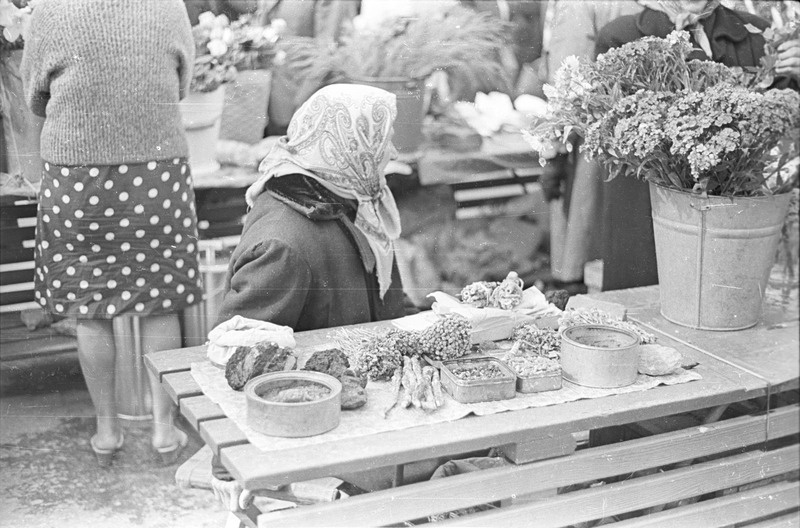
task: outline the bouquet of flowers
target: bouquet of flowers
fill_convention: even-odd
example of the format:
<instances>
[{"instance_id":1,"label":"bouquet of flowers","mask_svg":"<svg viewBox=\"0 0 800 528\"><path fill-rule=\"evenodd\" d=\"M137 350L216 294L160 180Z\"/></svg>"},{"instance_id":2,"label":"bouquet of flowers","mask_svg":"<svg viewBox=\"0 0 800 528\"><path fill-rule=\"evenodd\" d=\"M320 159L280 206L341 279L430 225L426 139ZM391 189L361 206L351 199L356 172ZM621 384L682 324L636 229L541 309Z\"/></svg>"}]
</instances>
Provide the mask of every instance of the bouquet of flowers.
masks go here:
<instances>
[{"instance_id":1,"label":"bouquet of flowers","mask_svg":"<svg viewBox=\"0 0 800 528\"><path fill-rule=\"evenodd\" d=\"M0 0L0 50L22 49L24 36L27 32L30 23L30 19L32 8L29 1L25 0L19 0L15 3L10 0Z\"/></svg>"},{"instance_id":2,"label":"bouquet of flowers","mask_svg":"<svg viewBox=\"0 0 800 528\"><path fill-rule=\"evenodd\" d=\"M234 79L236 74L236 67L237 53L235 37L230 21L226 15L215 16L212 12L205 12L199 15L198 24L192 28L195 44L195 58L191 90L198 92L213 92L221 85Z\"/></svg>"},{"instance_id":3,"label":"bouquet of flowers","mask_svg":"<svg viewBox=\"0 0 800 528\"><path fill-rule=\"evenodd\" d=\"M251 69L268 69L274 64L282 63L285 53L277 48L278 41L286 29L286 22L281 19L275 19L267 26L262 26L255 23L252 15L244 15L230 25L237 45L236 67L240 70Z\"/></svg>"},{"instance_id":4,"label":"bouquet of flowers","mask_svg":"<svg viewBox=\"0 0 800 528\"><path fill-rule=\"evenodd\" d=\"M234 79L238 69L265 69L280 58L276 45L281 33L285 27L285 22L281 20L274 20L270 26L263 27L254 23L252 17L243 17L233 23L224 15L215 15L211 12L204 12L199 17L197 25L192 28L195 44L195 59L191 90L198 92L212 92L222 84Z\"/></svg>"},{"instance_id":5,"label":"bouquet of flowers","mask_svg":"<svg viewBox=\"0 0 800 528\"><path fill-rule=\"evenodd\" d=\"M800 94L790 90L765 90L758 88L758 80L742 70L707 61L685 60L691 51L688 32L674 31L666 39L647 37L612 50L591 62L569 57L557 72L552 86L545 86L549 114L524 133L534 150L542 152L562 141L569 151L572 133L583 137L582 151L588 158L598 160L606 166L610 179L620 176L640 177L661 185L706 195L745 196L788 192L798 186L798 172L789 162L799 155Z\"/></svg>"}]
</instances>

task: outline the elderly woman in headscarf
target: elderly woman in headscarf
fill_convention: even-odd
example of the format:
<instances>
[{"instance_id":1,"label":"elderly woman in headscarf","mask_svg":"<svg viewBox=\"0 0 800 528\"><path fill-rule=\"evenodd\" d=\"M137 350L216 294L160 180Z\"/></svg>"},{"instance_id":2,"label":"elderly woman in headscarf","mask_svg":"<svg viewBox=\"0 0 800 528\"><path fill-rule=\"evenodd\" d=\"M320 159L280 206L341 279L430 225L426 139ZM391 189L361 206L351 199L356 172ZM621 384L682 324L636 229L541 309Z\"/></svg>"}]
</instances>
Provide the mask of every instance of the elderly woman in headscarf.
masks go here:
<instances>
[{"instance_id":1,"label":"elderly woman in headscarf","mask_svg":"<svg viewBox=\"0 0 800 528\"><path fill-rule=\"evenodd\" d=\"M690 59L711 60L733 67L756 67L764 55L764 38L761 32L769 26L768 22L750 13L726 8L719 0L637 0L645 8L640 14L619 17L601 29L596 46L597 55L646 36L665 37L675 29L688 31L695 48ZM648 184L644 181L631 178L617 178L604 185L604 228L605 238L602 256L604 262L603 291L656 284L658 280ZM798 89L800 78L800 41L789 41L780 46L775 70L777 75L773 87Z\"/></svg>"},{"instance_id":2,"label":"elderly woman in headscarf","mask_svg":"<svg viewBox=\"0 0 800 528\"><path fill-rule=\"evenodd\" d=\"M260 178L245 192L249 209L240 241L230 260L226 282L228 286L221 307L218 323L236 315L285 325L299 331L389 319L404 315L404 296L394 253L394 243L401 231L399 213L384 176L386 165L398 155L392 143L393 123L396 115L395 96L381 89L362 85L337 84L322 88L306 101L292 117L287 133L260 164Z\"/></svg>"},{"instance_id":3,"label":"elderly woman in headscarf","mask_svg":"<svg viewBox=\"0 0 800 528\"><path fill-rule=\"evenodd\" d=\"M222 303L218 323L237 315L287 326L299 331L389 319L404 316L404 295L394 254L394 243L401 231L399 213L383 174L388 163L398 155L391 141L396 113L395 95L370 86L338 84L324 87L311 96L292 117L286 134L260 164L260 178L245 192L249 209L240 241L230 259L226 282L228 287ZM245 506L252 496L233 481L216 456L212 461L212 486L217 497L233 511Z\"/></svg>"}]
</instances>

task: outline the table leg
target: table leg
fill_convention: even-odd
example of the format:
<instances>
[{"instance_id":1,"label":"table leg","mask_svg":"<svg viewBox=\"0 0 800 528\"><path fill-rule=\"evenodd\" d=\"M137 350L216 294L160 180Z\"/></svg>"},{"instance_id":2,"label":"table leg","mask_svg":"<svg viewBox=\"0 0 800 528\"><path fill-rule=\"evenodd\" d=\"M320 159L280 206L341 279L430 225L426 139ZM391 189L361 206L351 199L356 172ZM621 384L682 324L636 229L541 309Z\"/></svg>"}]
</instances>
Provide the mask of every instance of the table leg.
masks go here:
<instances>
[{"instance_id":1,"label":"table leg","mask_svg":"<svg viewBox=\"0 0 800 528\"><path fill-rule=\"evenodd\" d=\"M392 487L402 486L404 481L404 467L403 463L395 466L395 472L394 477L392 483Z\"/></svg>"},{"instance_id":2,"label":"table leg","mask_svg":"<svg viewBox=\"0 0 800 528\"><path fill-rule=\"evenodd\" d=\"M525 442L504 445L499 447L500 452L508 459L516 464L526 463L540 460L568 455L575 451L577 443L573 435L568 433L562 433L549 435L545 437L533 439Z\"/></svg>"}]
</instances>

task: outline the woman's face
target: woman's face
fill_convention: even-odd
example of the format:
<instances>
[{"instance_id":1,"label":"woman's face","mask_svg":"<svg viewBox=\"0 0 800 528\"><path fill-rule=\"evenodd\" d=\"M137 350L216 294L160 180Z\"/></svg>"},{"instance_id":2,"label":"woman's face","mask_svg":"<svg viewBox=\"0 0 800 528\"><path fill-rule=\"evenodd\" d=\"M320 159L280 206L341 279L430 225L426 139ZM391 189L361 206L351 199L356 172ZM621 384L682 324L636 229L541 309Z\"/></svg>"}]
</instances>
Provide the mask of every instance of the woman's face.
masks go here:
<instances>
[{"instance_id":1,"label":"woman's face","mask_svg":"<svg viewBox=\"0 0 800 528\"><path fill-rule=\"evenodd\" d=\"M708 0L680 0L681 7L685 10L694 13L699 13L703 11L706 6L709 2Z\"/></svg>"}]
</instances>

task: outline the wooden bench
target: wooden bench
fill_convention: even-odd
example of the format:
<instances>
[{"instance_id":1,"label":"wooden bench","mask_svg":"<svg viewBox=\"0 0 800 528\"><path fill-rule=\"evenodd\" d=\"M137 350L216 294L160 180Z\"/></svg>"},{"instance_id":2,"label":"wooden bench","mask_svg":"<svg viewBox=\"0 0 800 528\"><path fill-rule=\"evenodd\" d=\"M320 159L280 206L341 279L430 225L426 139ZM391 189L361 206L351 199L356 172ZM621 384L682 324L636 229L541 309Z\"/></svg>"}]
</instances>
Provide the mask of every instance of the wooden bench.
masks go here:
<instances>
[{"instance_id":1,"label":"wooden bench","mask_svg":"<svg viewBox=\"0 0 800 528\"><path fill-rule=\"evenodd\" d=\"M486 504L487 494L498 507L444 521L443 526L523 526L548 527L571 526L601 521L621 527L644 526L743 526L749 523L758 526L797 526L800 521L800 502L798 433L800 425L796 390L787 403L763 413L738 415L718 422L687 427L660 434L577 450L574 454L526 464L470 473L356 496L340 501L261 515L257 526L312 527L396 525L406 522L416 523L428 516Z\"/></svg>"},{"instance_id":2,"label":"wooden bench","mask_svg":"<svg viewBox=\"0 0 800 528\"><path fill-rule=\"evenodd\" d=\"M33 313L41 307L34 301L33 289L35 224L37 208L37 200L24 196L0 195L0 372L4 390L13 390L18 383L29 383L30 379L22 379L17 375L21 372L29 372L45 358L54 365L76 363L77 357L76 341L74 337L62 334L49 327L30 330L22 318L26 311Z\"/></svg>"}]
</instances>

